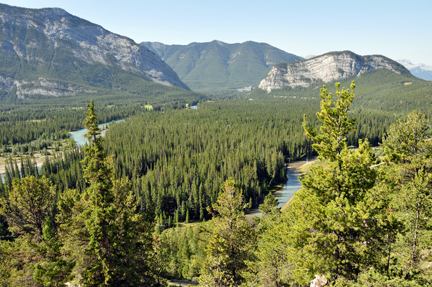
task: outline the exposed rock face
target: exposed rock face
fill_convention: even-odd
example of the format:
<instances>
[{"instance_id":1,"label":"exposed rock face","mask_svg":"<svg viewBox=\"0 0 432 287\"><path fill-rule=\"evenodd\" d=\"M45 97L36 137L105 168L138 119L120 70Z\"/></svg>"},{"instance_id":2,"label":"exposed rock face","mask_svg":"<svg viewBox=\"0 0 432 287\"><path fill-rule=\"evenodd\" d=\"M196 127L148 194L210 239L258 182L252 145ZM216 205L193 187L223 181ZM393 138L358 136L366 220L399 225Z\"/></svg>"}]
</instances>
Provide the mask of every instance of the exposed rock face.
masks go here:
<instances>
[{"instance_id":1,"label":"exposed rock face","mask_svg":"<svg viewBox=\"0 0 432 287\"><path fill-rule=\"evenodd\" d=\"M49 80L45 78L37 78L39 79L29 81L25 80L17 81L16 79L13 86L17 88L16 93L18 99L24 99L28 96L35 95L52 96L56 97L63 96L72 96L81 93L97 93L97 90L92 89L84 88L80 86L69 83L63 83L56 81Z\"/></svg>"},{"instance_id":2,"label":"exposed rock face","mask_svg":"<svg viewBox=\"0 0 432 287\"><path fill-rule=\"evenodd\" d=\"M106 86L106 75L121 72L130 72L143 79L169 86L177 86L185 89L189 89L168 65L152 52L128 38L109 32L100 26L74 16L59 8L33 9L21 8L0 4L0 54L2 55L0 73L0 87L6 91L18 86L27 78L34 78L26 82L27 88L21 90L21 97L25 94L38 94L37 89L44 85L40 78L46 78L45 83L60 79L77 83L101 86L102 81ZM70 94L75 92L76 85L70 85L65 89L61 88L55 95L60 95L62 90ZM94 71L102 74L100 79L95 80L91 77ZM31 82L36 84L37 88L31 89ZM42 88L41 93L46 94Z\"/></svg>"},{"instance_id":3,"label":"exposed rock face","mask_svg":"<svg viewBox=\"0 0 432 287\"><path fill-rule=\"evenodd\" d=\"M327 286L328 281L325 277L324 275L315 275L315 279L311 281L310 287L320 287Z\"/></svg>"},{"instance_id":4,"label":"exposed rock face","mask_svg":"<svg viewBox=\"0 0 432 287\"><path fill-rule=\"evenodd\" d=\"M325 83L354 76L359 76L363 73L375 69L387 69L399 74L403 74L410 73L403 66L381 55L365 56L360 56L348 51L336 52L326 54L307 60L295 62L278 64L273 67L266 78L262 80L258 87L268 92L288 86L293 88L298 86L307 87L316 81L321 81Z\"/></svg>"}]
</instances>

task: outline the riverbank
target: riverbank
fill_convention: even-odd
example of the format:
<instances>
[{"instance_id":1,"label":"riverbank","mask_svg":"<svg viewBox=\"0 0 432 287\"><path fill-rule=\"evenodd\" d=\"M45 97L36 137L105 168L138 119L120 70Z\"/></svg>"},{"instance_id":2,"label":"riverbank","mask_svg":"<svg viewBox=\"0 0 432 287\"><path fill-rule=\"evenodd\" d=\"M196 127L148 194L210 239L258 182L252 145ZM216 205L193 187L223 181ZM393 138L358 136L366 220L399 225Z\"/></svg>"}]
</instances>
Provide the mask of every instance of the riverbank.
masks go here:
<instances>
[{"instance_id":1,"label":"riverbank","mask_svg":"<svg viewBox=\"0 0 432 287\"><path fill-rule=\"evenodd\" d=\"M289 164L286 173L288 180L283 186L282 188L273 193L273 194L278 201L278 208L284 208L289 201L291 200L295 193L301 188L301 184L298 178L301 174L300 169L301 168L312 163L317 158L315 157L309 159L303 160L295 161ZM245 213L247 219L249 223L252 223L254 217L261 217L261 212L258 207L257 208L253 208L249 210Z\"/></svg>"}]
</instances>

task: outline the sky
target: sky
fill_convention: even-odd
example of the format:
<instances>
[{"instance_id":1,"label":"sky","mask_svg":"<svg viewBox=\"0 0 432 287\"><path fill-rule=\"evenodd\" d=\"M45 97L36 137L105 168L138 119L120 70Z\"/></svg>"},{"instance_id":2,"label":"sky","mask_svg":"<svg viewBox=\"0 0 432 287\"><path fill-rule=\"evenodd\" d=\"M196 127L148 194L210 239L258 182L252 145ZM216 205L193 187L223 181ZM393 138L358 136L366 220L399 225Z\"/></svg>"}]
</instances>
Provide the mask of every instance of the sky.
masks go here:
<instances>
[{"instance_id":1,"label":"sky","mask_svg":"<svg viewBox=\"0 0 432 287\"><path fill-rule=\"evenodd\" d=\"M31 8L59 7L74 15L100 25L112 32L129 37L138 43L144 41L161 42L165 44L188 44L192 42L206 42L218 40L228 43L239 43L247 41L264 42L298 56L319 55L333 51L349 50L360 55L382 54L394 60L407 59L415 63L421 63L432 66L432 1L369 0L351 1L268 0L264 1L246 0L181 0L138 0L134 1L128 0L117 1L109 0L0 0L3 4Z\"/></svg>"}]
</instances>

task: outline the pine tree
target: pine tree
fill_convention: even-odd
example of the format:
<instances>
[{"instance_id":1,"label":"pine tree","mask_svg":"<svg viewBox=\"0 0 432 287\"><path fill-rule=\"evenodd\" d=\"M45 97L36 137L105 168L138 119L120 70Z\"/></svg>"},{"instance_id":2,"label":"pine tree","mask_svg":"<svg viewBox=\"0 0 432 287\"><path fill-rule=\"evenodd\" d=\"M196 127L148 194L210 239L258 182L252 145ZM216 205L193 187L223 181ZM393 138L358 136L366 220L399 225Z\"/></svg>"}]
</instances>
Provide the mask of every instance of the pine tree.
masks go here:
<instances>
[{"instance_id":1,"label":"pine tree","mask_svg":"<svg viewBox=\"0 0 432 287\"><path fill-rule=\"evenodd\" d=\"M9 194L8 200L0 199L0 213L7 219L10 231L19 234L26 234L32 237L35 241L39 242L42 238L43 228L46 217L52 216L53 209L55 201L55 188L46 177L38 178L31 176L21 179L14 179L12 183L12 189Z\"/></svg>"},{"instance_id":2,"label":"pine tree","mask_svg":"<svg viewBox=\"0 0 432 287\"><path fill-rule=\"evenodd\" d=\"M256 260L247 261L248 269L245 275L247 281L246 286L258 286L273 287L292 286L293 280L292 271L295 265L289 261L289 256L290 244L287 240L287 224L283 221L283 217L277 205L278 200L271 194L265 197L264 203L259 206L262 213L262 217L256 219L257 225L256 229L257 235L257 247L254 252Z\"/></svg>"},{"instance_id":3,"label":"pine tree","mask_svg":"<svg viewBox=\"0 0 432 287\"><path fill-rule=\"evenodd\" d=\"M201 285L206 286L239 286L244 280L242 273L247 267L245 261L251 258L252 252L256 241L254 229L248 224L243 211L247 204L244 204L242 194L236 186L234 181L231 177L222 186L223 193L220 194L217 201L212 207L215 216L208 224L211 229L206 231L210 234L210 239L206 249L207 256L202 273L199 279Z\"/></svg>"},{"instance_id":4,"label":"pine tree","mask_svg":"<svg viewBox=\"0 0 432 287\"><path fill-rule=\"evenodd\" d=\"M325 275L332 283L341 280L356 280L359 273L365 268L379 265L386 250L386 235L396 233L398 225L392 213L387 211L388 201L385 194L374 188L378 172L372 167L376 165L376 159L367 140L359 140L358 150L349 149L347 143L347 135L355 129L355 119L348 119L348 111L354 99L354 81L350 90L339 90L340 84L336 84L337 101L333 103L333 97L324 86L321 90L321 111L317 113L317 117L322 123L320 133L304 120L304 128L308 137L314 142L313 147L318 153L322 164L312 166L308 174L301 179L303 189L297 193L290 206L289 212L292 223L290 238L294 244L294 254L291 262L297 263L293 274L299 283L307 283L316 275Z\"/></svg>"},{"instance_id":5,"label":"pine tree","mask_svg":"<svg viewBox=\"0 0 432 287\"><path fill-rule=\"evenodd\" d=\"M84 176L89 186L81 196L72 190L62 197L59 208L61 212L57 220L61 223L62 235L66 240L64 251L74 256L77 263L74 270L75 279L85 286L151 286L156 285L151 268L152 239L151 234L153 226L145 215L137 213L138 205L129 180L115 179L112 158L105 157L99 130L93 102L90 103L85 122L88 131L86 136L90 144L85 148L86 155L83 161L84 167ZM84 252L77 252L76 248L83 248Z\"/></svg>"},{"instance_id":6,"label":"pine tree","mask_svg":"<svg viewBox=\"0 0 432 287\"><path fill-rule=\"evenodd\" d=\"M42 259L36 266L33 275L35 281L44 285L45 286L56 286L54 287L63 286L68 281L71 271L75 264L73 261L70 261L62 255L61 250L62 245L61 239L55 231L52 220L48 217L46 220L43 230L43 240L37 247L37 252L41 255Z\"/></svg>"},{"instance_id":7,"label":"pine tree","mask_svg":"<svg viewBox=\"0 0 432 287\"><path fill-rule=\"evenodd\" d=\"M432 242L430 220L432 216L432 144L428 130L430 126L428 121L421 112L415 111L407 115L406 120L400 120L395 124L391 126L383 142L383 147L386 154L384 161L385 165L382 165L383 181L387 183L385 187L391 190L394 196L393 206L397 211L405 227L405 234L398 237L398 241L394 247L393 253L404 276L411 277L418 272L420 261L420 250L428 248Z\"/></svg>"}]
</instances>

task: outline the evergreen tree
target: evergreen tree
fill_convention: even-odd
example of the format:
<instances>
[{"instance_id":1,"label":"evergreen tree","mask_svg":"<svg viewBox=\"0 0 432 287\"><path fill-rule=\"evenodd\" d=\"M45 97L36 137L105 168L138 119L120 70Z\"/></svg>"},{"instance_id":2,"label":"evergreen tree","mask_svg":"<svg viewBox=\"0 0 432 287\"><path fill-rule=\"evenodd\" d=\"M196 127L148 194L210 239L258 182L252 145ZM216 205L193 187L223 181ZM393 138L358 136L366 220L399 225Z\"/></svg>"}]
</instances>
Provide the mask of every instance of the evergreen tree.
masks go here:
<instances>
[{"instance_id":1,"label":"evergreen tree","mask_svg":"<svg viewBox=\"0 0 432 287\"><path fill-rule=\"evenodd\" d=\"M12 184L12 188L7 199L0 199L0 212L7 221L10 232L14 235L11 242L0 242L0 255L2 263L0 266L0 274L5 277L2 281L5 286L42 286L33 279L34 267L43 259L37 248L44 244L43 229L45 223L45 219L53 216L53 210L55 202L55 188L46 177L36 178L33 175L22 179L14 178Z\"/></svg>"},{"instance_id":2,"label":"evergreen tree","mask_svg":"<svg viewBox=\"0 0 432 287\"><path fill-rule=\"evenodd\" d=\"M396 124L391 126L387 135L383 142L383 147L386 154L384 161L385 165L382 165L383 181L387 183L385 187L393 192L393 206L398 212L399 217L404 224L406 234L400 234L396 243L393 247L393 256L396 260L395 264L406 278L412 278L418 272L421 261L419 254L422 249L429 249L432 243L432 236L430 219L432 215L432 144L428 130L430 126L428 121L422 113L415 111L407 115L406 121L399 120Z\"/></svg>"},{"instance_id":3,"label":"evergreen tree","mask_svg":"<svg viewBox=\"0 0 432 287\"><path fill-rule=\"evenodd\" d=\"M38 178L32 176L21 179L14 179L12 183L12 189L9 194L8 200L4 199L0 199L0 212L6 219L8 223L10 231L22 235L26 234L32 236L34 240L38 242L42 240L42 236L45 219L53 216L53 210L55 202L55 188L46 177Z\"/></svg>"},{"instance_id":4,"label":"evergreen tree","mask_svg":"<svg viewBox=\"0 0 432 287\"><path fill-rule=\"evenodd\" d=\"M59 208L61 212L58 219L61 224L62 236L67 239L64 251L74 257L76 262L74 273L75 279L85 286L152 286L157 284L153 278L151 267L152 238L151 233L153 226L143 214L137 213L138 205L129 181L115 179L112 164L112 158L105 157L99 130L93 102L90 103L85 124L88 130L86 136L90 144L85 148L86 156L83 161L84 167L84 177L89 185L83 194L79 195L73 191L68 192L62 197ZM75 250L79 247L84 248L83 252Z\"/></svg>"},{"instance_id":5,"label":"evergreen tree","mask_svg":"<svg viewBox=\"0 0 432 287\"><path fill-rule=\"evenodd\" d=\"M75 263L67 260L62 254L61 251L62 244L61 239L55 231L53 221L48 217L46 220L43 230L43 241L37 247L37 252L41 255L42 259L36 266L33 276L36 282L43 284L45 286L55 286L53 287L63 286L68 280L73 267Z\"/></svg>"},{"instance_id":6,"label":"evergreen tree","mask_svg":"<svg viewBox=\"0 0 432 287\"><path fill-rule=\"evenodd\" d=\"M210 234L210 239L206 249L207 256L204 265L199 281L204 286L239 286L244 280L242 273L244 272L247 267L245 261L251 258L252 252L256 241L254 229L248 224L243 211L247 204L244 204L242 194L236 186L234 180L230 177L222 186L223 191L219 196L217 201L212 207L215 217L209 223L211 230L207 230Z\"/></svg>"},{"instance_id":7,"label":"evergreen tree","mask_svg":"<svg viewBox=\"0 0 432 287\"><path fill-rule=\"evenodd\" d=\"M264 203L259 206L262 213L261 218L256 218L257 226L257 249L253 252L257 260L247 261L248 269L244 274L247 280L245 286L258 286L273 287L292 286L293 280L292 271L295 265L289 259L288 252L291 248L286 236L288 232L287 225L283 220L283 216L277 206L278 201L271 193L265 197Z\"/></svg>"},{"instance_id":8,"label":"evergreen tree","mask_svg":"<svg viewBox=\"0 0 432 287\"><path fill-rule=\"evenodd\" d=\"M320 133L304 121L304 127L307 135L314 142L313 147L318 153L323 164L313 166L308 174L301 179L303 189L297 193L292 202L289 211L292 224L289 235L295 251L292 255L291 262L295 262L296 267L292 274L299 283L307 283L316 275L324 275L333 283L339 280L356 280L359 273L366 267L379 266L385 253L387 244L386 237L394 238L398 225L394 215L388 211L388 201L385 194L374 188L378 173L373 167L376 163L376 159L368 142L359 140L359 148L355 150L349 149L347 143L347 135L354 130L355 119L348 119L348 112L354 98L354 83L351 84L351 91L343 89L340 91L338 82L336 88L337 101L333 103L333 97L324 86L321 90L321 111L317 113L317 117L322 123Z\"/></svg>"}]
</instances>

